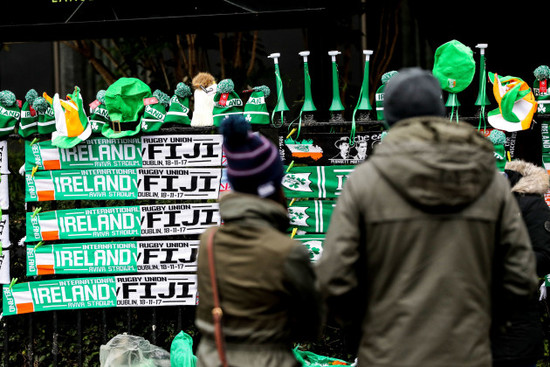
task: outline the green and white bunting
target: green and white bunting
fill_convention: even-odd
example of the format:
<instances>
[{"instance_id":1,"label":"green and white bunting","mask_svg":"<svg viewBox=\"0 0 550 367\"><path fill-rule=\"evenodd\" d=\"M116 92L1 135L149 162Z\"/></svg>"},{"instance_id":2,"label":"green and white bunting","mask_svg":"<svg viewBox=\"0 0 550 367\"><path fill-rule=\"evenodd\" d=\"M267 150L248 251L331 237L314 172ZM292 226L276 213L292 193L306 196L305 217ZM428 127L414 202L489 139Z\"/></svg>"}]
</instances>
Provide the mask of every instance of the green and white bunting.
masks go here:
<instances>
[{"instance_id":1,"label":"green and white bunting","mask_svg":"<svg viewBox=\"0 0 550 367\"><path fill-rule=\"evenodd\" d=\"M298 231L308 233L326 233L330 224L330 220L336 201L332 200L308 200L306 201L295 201L292 205L288 207L288 211L290 220L290 228L297 228Z\"/></svg>"},{"instance_id":2,"label":"green and white bunting","mask_svg":"<svg viewBox=\"0 0 550 367\"><path fill-rule=\"evenodd\" d=\"M101 239L119 237L140 237L178 235L187 234L192 235L201 233L208 227L220 224L219 205L214 203L192 204L147 205L139 206L105 207L93 208L60 210L43 212L27 213L26 222L26 242L43 241L65 239L77 240L82 239Z\"/></svg>"},{"instance_id":3,"label":"green and white bunting","mask_svg":"<svg viewBox=\"0 0 550 367\"><path fill-rule=\"evenodd\" d=\"M27 276L32 276L52 274L93 274L116 273L151 273L196 272L199 240L191 241L161 241L157 242L133 241L101 242L77 243L33 246L28 244L26 253L27 261Z\"/></svg>"},{"instance_id":4,"label":"green and white bunting","mask_svg":"<svg viewBox=\"0 0 550 367\"><path fill-rule=\"evenodd\" d=\"M335 198L339 196L343 187L345 181L356 166L306 166L304 167L292 167L284 176L282 183L286 196L290 198L316 198L320 199L329 198Z\"/></svg>"},{"instance_id":5,"label":"green and white bunting","mask_svg":"<svg viewBox=\"0 0 550 367\"><path fill-rule=\"evenodd\" d=\"M162 275L147 275L112 276L93 278L84 278L38 281L3 286L3 316L45 311L99 308L128 307L173 306L196 305L197 293L196 275L192 274L186 275Z\"/></svg>"},{"instance_id":6,"label":"green and white bunting","mask_svg":"<svg viewBox=\"0 0 550 367\"><path fill-rule=\"evenodd\" d=\"M312 234L310 235L296 235L292 238L301 242L308 250L310 257L310 261L315 262L319 260L322 255L323 248L325 239L325 234Z\"/></svg>"},{"instance_id":7,"label":"green and white bunting","mask_svg":"<svg viewBox=\"0 0 550 367\"><path fill-rule=\"evenodd\" d=\"M85 140L73 148L67 149L62 149L55 146L49 141L33 143L27 141L25 147L25 169L28 173L34 169L41 170L87 169L94 168L129 168L180 167L213 167L222 165L222 136L218 134L199 134L195 135L147 135L139 137L113 139L96 137Z\"/></svg>"},{"instance_id":8,"label":"green and white bunting","mask_svg":"<svg viewBox=\"0 0 550 367\"><path fill-rule=\"evenodd\" d=\"M143 169L108 168L104 169L72 170L38 171L33 174L26 174L26 191L25 200L29 202L59 200L102 200L163 199L182 199L195 200L218 199L221 177L221 168L155 168Z\"/></svg>"}]
</instances>

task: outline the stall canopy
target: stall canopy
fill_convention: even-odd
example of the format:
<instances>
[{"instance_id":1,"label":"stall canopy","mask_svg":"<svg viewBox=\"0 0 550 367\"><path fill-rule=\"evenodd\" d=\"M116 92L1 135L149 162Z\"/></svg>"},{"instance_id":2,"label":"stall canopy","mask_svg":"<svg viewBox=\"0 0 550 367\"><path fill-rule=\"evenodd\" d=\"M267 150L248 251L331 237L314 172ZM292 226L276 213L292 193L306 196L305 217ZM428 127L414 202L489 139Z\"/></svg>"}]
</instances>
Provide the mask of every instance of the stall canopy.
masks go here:
<instances>
[{"instance_id":1,"label":"stall canopy","mask_svg":"<svg viewBox=\"0 0 550 367\"><path fill-rule=\"evenodd\" d=\"M195 33L233 31L257 29L298 28L306 27L333 19L340 14L357 14L360 10L361 0L341 0L337 2L326 0L282 0L272 1L250 0L157 0L149 2L137 2L128 0L36 0L31 2L21 1L9 1L2 5L3 10L0 16L0 42L17 42L96 38L137 35L150 35L170 33Z\"/></svg>"}]
</instances>

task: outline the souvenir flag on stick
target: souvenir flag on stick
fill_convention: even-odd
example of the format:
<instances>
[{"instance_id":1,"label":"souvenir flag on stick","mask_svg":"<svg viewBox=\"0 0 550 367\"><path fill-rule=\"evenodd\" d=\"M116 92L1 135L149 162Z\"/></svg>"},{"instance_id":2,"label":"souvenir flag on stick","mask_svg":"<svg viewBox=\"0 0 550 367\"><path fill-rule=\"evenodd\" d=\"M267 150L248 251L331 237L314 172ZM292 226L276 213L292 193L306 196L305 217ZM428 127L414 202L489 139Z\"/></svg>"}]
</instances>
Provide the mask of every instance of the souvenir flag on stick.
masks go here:
<instances>
[{"instance_id":1,"label":"souvenir flag on stick","mask_svg":"<svg viewBox=\"0 0 550 367\"><path fill-rule=\"evenodd\" d=\"M273 111L271 119L273 123L273 118L275 113L280 112L281 114L281 124L283 121L283 112L289 110L284 98L283 88L278 59L279 59L281 53L273 53L268 56L268 58L272 58L274 62L276 83L277 93L277 103Z\"/></svg>"}]
</instances>

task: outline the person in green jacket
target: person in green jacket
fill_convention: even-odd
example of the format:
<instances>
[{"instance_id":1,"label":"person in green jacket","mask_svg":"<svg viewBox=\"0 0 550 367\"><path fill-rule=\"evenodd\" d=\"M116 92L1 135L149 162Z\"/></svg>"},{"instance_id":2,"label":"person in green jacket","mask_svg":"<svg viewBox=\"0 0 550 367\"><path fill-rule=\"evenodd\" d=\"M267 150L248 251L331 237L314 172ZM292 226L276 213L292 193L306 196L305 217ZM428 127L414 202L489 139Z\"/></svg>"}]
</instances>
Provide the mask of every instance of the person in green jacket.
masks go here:
<instances>
[{"instance_id":1,"label":"person in green jacket","mask_svg":"<svg viewBox=\"0 0 550 367\"><path fill-rule=\"evenodd\" d=\"M430 72L417 68L403 69L389 81L385 91L384 114L390 130L367 161L358 165L347 180L332 216L322 255L316 268L321 293L327 310L326 323L338 322L348 337L348 344L357 355L359 367L419 367L491 367L490 328L503 322L515 306L529 301L537 289L535 261L529 238L516 201L505 178L495 167L493 144L467 123L450 121L446 117L439 84ZM498 304L498 313L492 308Z\"/></svg>"},{"instance_id":2,"label":"person in green jacket","mask_svg":"<svg viewBox=\"0 0 550 367\"><path fill-rule=\"evenodd\" d=\"M315 277L307 249L301 244L285 233L290 226L286 201L281 184L284 173L282 161L275 145L263 136L252 132L250 125L242 115L233 115L223 120L220 129L224 137L223 147L227 160L227 175L232 191L220 198L220 210L223 226L208 229L201 235L197 270L199 302L196 317L196 324L201 333L201 338L197 352L197 367L220 367L220 359L216 348L212 311L214 307L207 248L208 238L214 229L213 248L216 275L223 314L223 331L225 338L227 360L230 366L249 367L300 367L292 351L294 343L315 341L320 328L320 298L315 287Z\"/></svg>"}]
</instances>

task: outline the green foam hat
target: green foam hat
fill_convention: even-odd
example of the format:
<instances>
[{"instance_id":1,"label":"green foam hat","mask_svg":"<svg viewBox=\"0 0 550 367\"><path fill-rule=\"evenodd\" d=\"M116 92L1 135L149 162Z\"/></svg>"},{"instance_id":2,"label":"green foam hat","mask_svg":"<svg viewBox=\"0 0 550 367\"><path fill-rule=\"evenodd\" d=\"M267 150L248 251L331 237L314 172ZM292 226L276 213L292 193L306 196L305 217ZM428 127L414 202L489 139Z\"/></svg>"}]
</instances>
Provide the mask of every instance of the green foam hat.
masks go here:
<instances>
[{"instance_id":1,"label":"green foam hat","mask_svg":"<svg viewBox=\"0 0 550 367\"><path fill-rule=\"evenodd\" d=\"M475 74L475 61L473 57L473 51L467 46L456 40L452 40L438 47L435 53L434 64L432 72L434 76L439 80L442 90L452 93L459 93L468 87L471 83Z\"/></svg>"},{"instance_id":2,"label":"green foam hat","mask_svg":"<svg viewBox=\"0 0 550 367\"><path fill-rule=\"evenodd\" d=\"M6 136L13 132L16 125L20 118L21 111L14 93L8 90L4 90L0 92L0 136Z\"/></svg>"},{"instance_id":3,"label":"green foam hat","mask_svg":"<svg viewBox=\"0 0 550 367\"><path fill-rule=\"evenodd\" d=\"M135 135L140 132L141 127L140 118L145 108L144 100L152 96L151 90L149 86L137 78L124 77L120 78L108 87L105 94L105 102L113 127L119 125L116 131L110 126L104 125L101 132L104 136L111 138L117 138ZM134 123L137 122L134 129L126 130L121 130L120 123Z\"/></svg>"},{"instance_id":4,"label":"green foam hat","mask_svg":"<svg viewBox=\"0 0 550 367\"><path fill-rule=\"evenodd\" d=\"M174 94L170 99L169 106L168 110L166 114L165 123L173 123L186 125L190 125L191 121L189 117L189 99L192 94L190 87L181 82L177 84Z\"/></svg>"}]
</instances>

